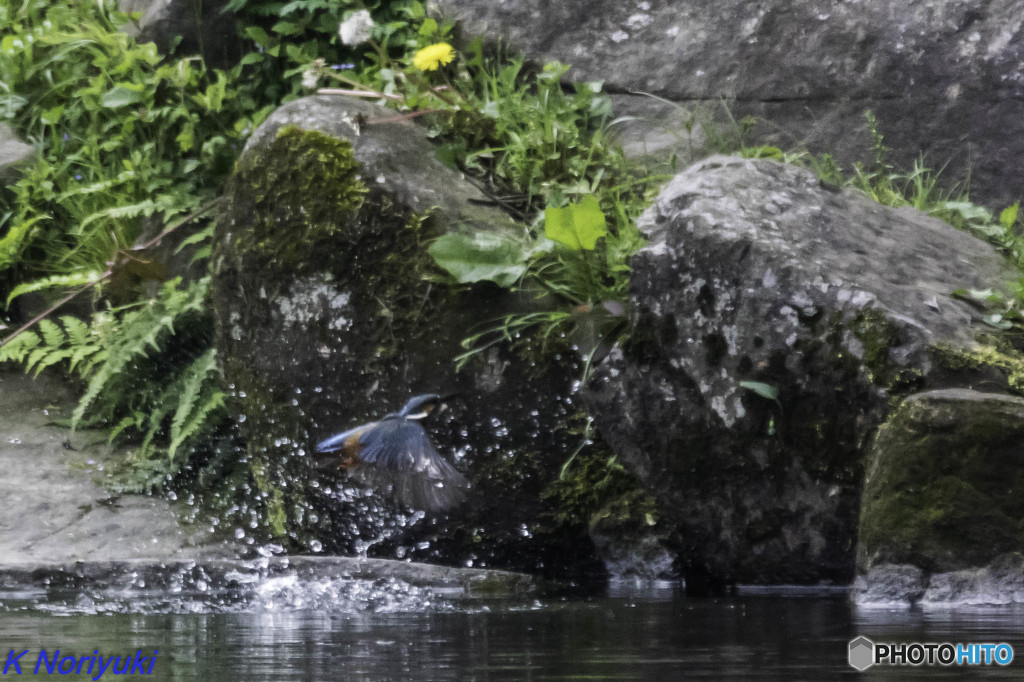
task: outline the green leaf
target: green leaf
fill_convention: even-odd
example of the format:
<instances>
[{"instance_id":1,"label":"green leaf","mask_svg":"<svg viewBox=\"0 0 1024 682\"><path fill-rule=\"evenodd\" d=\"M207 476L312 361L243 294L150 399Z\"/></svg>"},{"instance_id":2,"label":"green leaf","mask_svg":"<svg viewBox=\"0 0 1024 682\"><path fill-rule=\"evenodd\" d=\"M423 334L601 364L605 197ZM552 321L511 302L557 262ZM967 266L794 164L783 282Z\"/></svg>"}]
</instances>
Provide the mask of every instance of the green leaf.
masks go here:
<instances>
[{"instance_id":1,"label":"green leaf","mask_svg":"<svg viewBox=\"0 0 1024 682\"><path fill-rule=\"evenodd\" d=\"M144 94L141 89L120 85L114 87L103 95L101 99L101 103L103 107L112 109L139 103L144 100Z\"/></svg>"},{"instance_id":2,"label":"green leaf","mask_svg":"<svg viewBox=\"0 0 1024 682\"><path fill-rule=\"evenodd\" d=\"M257 26L249 26L244 29L244 34L258 45L264 47L266 47L272 42L265 30Z\"/></svg>"},{"instance_id":3,"label":"green leaf","mask_svg":"<svg viewBox=\"0 0 1024 682\"><path fill-rule=\"evenodd\" d=\"M67 341L67 337L61 326L49 319L45 318L39 322L39 329L47 346L55 348L61 346Z\"/></svg>"},{"instance_id":4,"label":"green leaf","mask_svg":"<svg viewBox=\"0 0 1024 682\"><path fill-rule=\"evenodd\" d=\"M438 25L436 20L428 17L423 22L420 27L418 32L420 36L428 37L434 35L438 29Z\"/></svg>"},{"instance_id":5,"label":"green leaf","mask_svg":"<svg viewBox=\"0 0 1024 682\"><path fill-rule=\"evenodd\" d=\"M993 222L992 214L985 208L968 201L946 201L939 204L936 208L952 211L957 213L966 221L979 221L984 223Z\"/></svg>"},{"instance_id":6,"label":"green leaf","mask_svg":"<svg viewBox=\"0 0 1024 682\"><path fill-rule=\"evenodd\" d=\"M572 204L563 208L547 207L545 211L545 233L548 238L575 250L594 250L597 240L607 234L604 214L600 207L598 199L592 195L585 195L578 204Z\"/></svg>"},{"instance_id":7,"label":"green leaf","mask_svg":"<svg viewBox=\"0 0 1024 682\"><path fill-rule=\"evenodd\" d=\"M1017 220L1020 205L1019 201L1003 210L1000 215L999 221L1002 226L1008 230L1013 227Z\"/></svg>"},{"instance_id":8,"label":"green leaf","mask_svg":"<svg viewBox=\"0 0 1024 682\"><path fill-rule=\"evenodd\" d=\"M55 125L59 122L65 108L65 105L59 105L42 112L41 116L41 120L48 125Z\"/></svg>"},{"instance_id":9,"label":"green leaf","mask_svg":"<svg viewBox=\"0 0 1024 682\"><path fill-rule=\"evenodd\" d=\"M525 272L527 268L526 262L529 252L519 243L492 233L475 233L471 235L460 233L449 233L435 240L428 249L435 262L461 283L472 283L482 281L491 281L503 287L511 287Z\"/></svg>"},{"instance_id":10,"label":"green leaf","mask_svg":"<svg viewBox=\"0 0 1024 682\"><path fill-rule=\"evenodd\" d=\"M753 392L760 396L770 400L778 402L779 392L778 388L772 385L760 382L750 381L740 381L739 386Z\"/></svg>"},{"instance_id":11,"label":"green leaf","mask_svg":"<svg viewBox=\"0 0 1024 682\"><path fill-rule=\"evenodd\" d=\"M998 313L994 313L983 316L983 321L987 324L995 328L1002 330L1012 329L1013 325L1010 321L1006 320L1002 314Z\"/></svg>"}]
</instances>

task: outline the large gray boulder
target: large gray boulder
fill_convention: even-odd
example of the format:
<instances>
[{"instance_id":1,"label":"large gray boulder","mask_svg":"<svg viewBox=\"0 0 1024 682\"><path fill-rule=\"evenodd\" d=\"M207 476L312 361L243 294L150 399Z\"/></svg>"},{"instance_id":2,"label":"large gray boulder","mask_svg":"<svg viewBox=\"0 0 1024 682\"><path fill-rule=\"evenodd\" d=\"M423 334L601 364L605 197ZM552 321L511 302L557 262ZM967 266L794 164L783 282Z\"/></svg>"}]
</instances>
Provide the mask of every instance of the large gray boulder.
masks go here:
<instances>
[{"instance_id":1,"label":"large gray boulder","mask_svg":"<svg viewBox=\"0 0 1024 682\"><path fill-rule=\"evenodd\" d=\"M237 34L234 12L226 11L227 0L120 0L119 7L122 12L139 15L138 21L127 25L123 28L141 42L155 42L161 54L176 53L180 55L200 54L210 66L225 68L235 64L242 54L242 43Z\"/></svg>"},{"instance_id":2,"label":"large gray boulder","mask_svg":"<svg viewBox=\"0 0 1024 682\"><path fill-rule=\"evenodd\" d=\"M1024 485L1024 398L962 389L946 389L913 395L905 399L878 431L867 459L860 517L857 562L859 576L857 597L863 604L878 601L927 602L994 602L1019 601L1024 578L1019 553L1024 552L1024 504L1019 493ZM904 573L916 571L918 579L897 590L883 589L896 566Z\"/></svg>"},{"instance_id":3,"label":"large gray boulder","mask_svg":"<svg viewBox=\"0 0 1024 682\"><path fill-rule=\"evenodd\" d=\"M279 109L255 132L240 159L218 221L213 268L218 352L227 380L235 392L232 403L248 453L239 464L230 514L247 525L251 519L289 548L345 553L370 551L374 555L528 570L562 576L601 569L584 524L557 523L556 501L547 488L581 440L586 416L573 397L580 366L565 341L525 335L473 357L459 374L453 365L464 338L499 322L501 316L526 304L496 286L453 287L426 251L430 240L448 231L464 230L518 233L522 231L472 184L437 160L425 129L375 105L339 97L321 96L296 100ZM456 391L451 409L427 425L438 447L473 483L467 502L450 514L422 518L390 509L387 497L357 488L338 472L320 474L308 463L314 444L327 436L398 409L412 394Z\"/></svg>"},{"instance_id":4,"label":"large gray boulder","mask_svg":"<svg viewBox=\"0 0 1024 682\"><path fill-rule=\"evenodd\" d=\"M947 179L970 177L972 194L979 200L1003 206L1024 195L1024 172L1017 161L1024 151L1024 80L1020 66L1024 58L1024 0L891 0L839 3L828 0L799 0L781 3L753 3L737 0L710 3L687 0L660 0L550 3L546 0L433 0L437 12L463 20L469 33L500 37L532 58L554 59L573 65L572 80L604 80L609 91L620 93L616 115L640 113L657 132L661 121L677 118L679 108L729 105L736 120L749 113L766 118L774 138L784 146L803 141L814 151L835 153L842 162L871 158L871 140L864 126L863 111L873 109L880 120L880 129L898 161L907 167L923 152L935 168L948 162ZM686 155L687 136L680 129L678 138L660 142ZM650 98L635 93L649 93L669 101L653 108Z\"/></svg>"},{"instance_id":5,"label":"large gray boulder","mask_svg":"<svg viewBox=\"0 0 1024 682\"><path fill-rule=\"evenodd\" d=\"M853 578L854 552L865 446L896 396L921 389L980 382L1004 391L1013 366L1008 357L978 343L980 312L950 294L960 287L998 287L1018 276L988 244L916 211L887 209L852 190L840 192L821 184L811 171L766 160L712 157L675 176L637 223L650 242L633 257L628 341L599 366L585 396L599 429L614 450L660 500L663 512L678 526L681 559L692 588L704 583L848 582Z\"/></svg>"}]
</instances>

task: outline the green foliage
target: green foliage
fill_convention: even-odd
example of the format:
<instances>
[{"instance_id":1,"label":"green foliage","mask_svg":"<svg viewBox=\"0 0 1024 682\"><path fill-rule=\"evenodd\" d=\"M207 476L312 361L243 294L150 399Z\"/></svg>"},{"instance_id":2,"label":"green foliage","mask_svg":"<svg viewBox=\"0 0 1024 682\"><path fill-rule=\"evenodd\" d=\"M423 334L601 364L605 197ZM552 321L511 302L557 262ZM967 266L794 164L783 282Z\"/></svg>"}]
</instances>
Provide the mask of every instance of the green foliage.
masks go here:
<instances>
[{"instance_id":1,"label":"green foliage","mask_svg":"<svg viewBox=\"0 0 1024 682\"><path fill-rule=\"evenodd\" d=\"M387 68L362 72L363 81L326 72L321 62L310 67L319 76L331 76L364 92L373 92L399 109L432 114L432 132L444 140L437 153L442 161L479 180L499 203L532 226L524 235L448 234L438 239L429 249L437 264L462 283L489 281L505 287L547 292L552 309L545 312L516 315L466 340L470 354L535 324L549 333L576 331L578 340L589 349L620 327L621 319L601 304L615 302L620 313L629 277L628 259L644 242L634 224L661 179L627 163L620 150L607 142L606 128L612 109L600 83L577 83L570 92L560 84L569 67L552 62L538 72L528 70L522 60L484 53L479 39L458 54L449 66L421 73L406 59L388 60L385 49L378 49ZM407 48L447 46L450 27L422 18L419 31Z\"/></svg>"},{"instance_id":2,"label":"green foliage","mask_svg":"<svg viewBox=\"0 0 1024 682\"><path fill-rule=\"evenodd\" d=\"M559 243L573 250L595 250L597 240L607 235L606 218L600 207L598 199L593 195L587 194L577 203L562 207L548 206L545 210L544 218L545 224L545 234L548 239Z\"/></svg>"},{"instance_id":3,"label":"green foliage","mask_svg":"<svg viewBox=\"0 0 1024 682\"><path fill-rule=\"evenodd\" d=\"M223 418L224 393L220 388L214 348L209 347L213 324L204 311L209 276L183 287L177 279L166 283L154 299L121 310L96 313L88 324L72 316L62 316L58 323L46 318L40 322L38 330L25 332L0 349L0 359L23 363L27 371L38 373L51 366L61 365L84 381L85 391L72 416L72 427L107 427L110 439L121 438L139 443L138 459L146 460L159 450L171 460L204 429L216 424Z\"/></svg>"},{"instance_id":4,"label":"green foliage","mask_svg":"<svg viewBox=\"0 0 1024 682\"><path fill-rule=\"evenodd\" d=\"M0 270L17 266L21 277L65 275L104 270L118 251L130 247L139 235L142 219L153 215L163 220L191 210L210 195L230 168L242 129L252 124L243 114L249 104L225 72L211 71L194 58L163 62L152 44L140 44L117 28L128 20L110 0L59 3L31 0L20 4L4 3L0 9L7 30L0 42L0 116L42 150L36 162L0 200L0 215L11 215L0 239Z\"/></svg>"},{"instance_id":5,"label":"green foliage","mask_svg":"<svg viewBox=\"0 0 1024 682\"><path fill-rule=\"evenodd\" d=\"M517 240L502 234L479 232L469 234L452 232L443 235L434 241L428 249L435 262L461 283L470 283L489 281L503 287L510 287L517 283L526 272L531 259L549 247L550 242L530 239Z\"/></svg>"},{"instance_id":6,"label":"green foliage","mask_svg":"<svg viewBox=\"0 0 1024 682\"><path fill-rule=\"evenodd\" d=\"M878 122L871 111L864 113L868 129L874 143L874 159L870 170L860 163L854 165L852 177L845 180L831 157L825 156L811 165L826 182L854 187L881 204L892 207L908 206L924 212L987 241L1004 252L1019 270L1024 270L1024 239L1019 228L1019 202L1005 208L997 217L987 208L971 202L965 190L956 187L944 188L940 182L941 172L928 167L922 158L917 159L910 171L899 171L889 160L889 151L878 128ZM982 320L998 329L1024 331L1024 276L1018 281L1012 296L993 290L957 290L954 295L977 304L987 311Z\"/></svg>"}]
</instances>

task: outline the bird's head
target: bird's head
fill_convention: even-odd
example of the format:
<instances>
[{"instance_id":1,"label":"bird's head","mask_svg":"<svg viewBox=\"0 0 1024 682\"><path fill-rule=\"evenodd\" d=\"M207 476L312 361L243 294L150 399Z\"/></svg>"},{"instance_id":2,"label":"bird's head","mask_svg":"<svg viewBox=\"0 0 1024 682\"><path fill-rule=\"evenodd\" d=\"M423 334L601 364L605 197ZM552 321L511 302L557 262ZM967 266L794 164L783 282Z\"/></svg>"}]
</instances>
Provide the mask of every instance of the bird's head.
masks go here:
<instances>
[{"instance_id":1,"label":"bird's head","mask_svg":"<svg viewBox=\"0 0 1024 682\"><path fill-rule=\"evenodd\" d=\"M450 399L452 395L427 394L412 397L403 407L399 412L398 416L403 418L416 420L423 419L432 413L444 404L446 400Z\"/></svg>"}]
</instances>

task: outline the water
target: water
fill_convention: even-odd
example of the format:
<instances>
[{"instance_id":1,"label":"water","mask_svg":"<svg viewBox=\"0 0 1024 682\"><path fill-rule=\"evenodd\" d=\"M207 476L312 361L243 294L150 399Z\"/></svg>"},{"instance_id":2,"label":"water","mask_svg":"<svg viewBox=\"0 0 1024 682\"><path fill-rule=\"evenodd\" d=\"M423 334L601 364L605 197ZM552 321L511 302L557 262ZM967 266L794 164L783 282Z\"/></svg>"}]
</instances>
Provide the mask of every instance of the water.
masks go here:
<instances>
[{"instance_id":1,"label":"water","mask_svg":"<svg viewBox=\"0 0 1024 682\"><path fill-rule=\"evenodd\" d=\"M668 591L584 599L547 599L506 602L461 601L394 581L297 581L285 578L266 581L253 598L242 601L214 596L120 595L33 593L0 595L0 652L30 650L22 659L24 674L30 674L41 648L86 656L97 650L103 655L159 652L154 662L152 679L179 680L341 680L579 680L744 679L821 680L847 674L869 680L941 676L1018 677L1021 661L1005 669L877 668L858 674L846 662L848 641L861 634L878 641L1007 642L1024 658L1023 611L1019 609L936 611L855 608L842 595L808 596L756 594L717 599L693 599ZM87 679L86 675L53 676L62 679Z\"/></svg>"}]
</instances>

